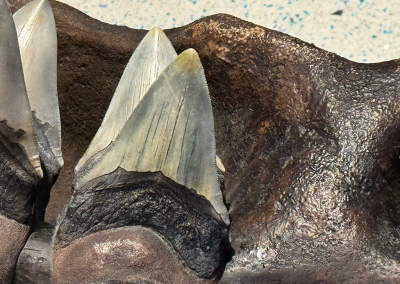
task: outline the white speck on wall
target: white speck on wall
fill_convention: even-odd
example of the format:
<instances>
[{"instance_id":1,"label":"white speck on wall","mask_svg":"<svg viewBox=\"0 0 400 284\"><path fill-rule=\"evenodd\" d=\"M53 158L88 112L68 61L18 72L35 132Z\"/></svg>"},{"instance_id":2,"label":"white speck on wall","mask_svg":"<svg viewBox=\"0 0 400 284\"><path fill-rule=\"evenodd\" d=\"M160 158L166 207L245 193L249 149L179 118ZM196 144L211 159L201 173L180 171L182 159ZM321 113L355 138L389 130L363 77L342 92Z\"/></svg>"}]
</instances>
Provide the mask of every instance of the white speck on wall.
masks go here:
<instances>
[{"instance_id":1,"label":"white speck on wall","mask_svg":"<svg viewBox=\"0 0 400 284\"><path fill-rule=\"evenodd\" d=\"M338 54L353 61L362 62L378 62L400 58L400 30L397 22L400 17L399 2L387 0L346 0L328 1L306 0L272 0L268 1L228 0L217 1L205 0L90 0L83 1L73 0L60 0L82 11L92 17L107 23L126 26L137 29L150 29L155 26L167 29L181 26L206 16L219 13L226 13L268 28L280 31L314 44L319 47Z\"/></svg>"}]
</instances>

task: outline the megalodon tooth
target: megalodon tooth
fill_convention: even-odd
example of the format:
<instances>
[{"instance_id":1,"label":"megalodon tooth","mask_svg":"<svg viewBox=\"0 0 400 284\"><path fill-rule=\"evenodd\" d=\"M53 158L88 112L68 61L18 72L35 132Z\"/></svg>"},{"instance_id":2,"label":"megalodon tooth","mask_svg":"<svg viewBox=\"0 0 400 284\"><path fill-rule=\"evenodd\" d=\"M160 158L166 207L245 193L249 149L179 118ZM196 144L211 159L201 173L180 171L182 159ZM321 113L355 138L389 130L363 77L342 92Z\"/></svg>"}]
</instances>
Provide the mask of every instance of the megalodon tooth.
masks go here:
<instances>
[{"instance_id":1,"label":"megalodon tooth","mask_svg":"<svg viewBox=\"0 0 400 284\"><path fill-rule=\"evenodd\" d=\"M100 127L87 150L76 166L75 172L78 172L88 159L105 148L112 142L113 142L132 113L151 85L159 75L177 56L172 44L161 29L156 27L149 31L140 43L133 54L125 69L106 114Z\"/></svg>"},{"instance_id":2,"label":"megalodon tooth","mask_svg":"<svg viewBox=\"0 0 400 284\"><path fill-rule=\"evenodd\" d=\"M75 188L79 188L86 183L100 176L111 173L119 168L129 171L140 172L154 172L161 171L164 175L178 183L194 190L208 199L225 224L229 225L229 216L224 204L218 181L217 174L214 123L210 98L203 68L197 53L194 49L188 49L181 54L161 73L128 119L115 140L104 151L101 157L90 159L87 166L76 176Z\"/></svg>"},{"instance_id":3,"label":"megalodon tooth","mask_svg":"<svg viewBox=\"0 0 400 284\"><path fill-rule=\"evenodd\" d=\"M34 130L38 140L39 146L39 150L43 165L48 171L51 166L54 166L53 172L58 172L63 165L63 161L61 149L61 126L57 90L57 36L53 14L48 0L35 0L18 10L13 16L17 32L26 87L34 122Z\"/></svg>"},{"instance_id":4,"label":"megalodon tooth","mask_svg":"<svg viewBox=\"0 0 400 284\"><path fill-rule=\"evenodd\" d=\"M43 178L43 173L40 161L38 148L33 129L32 122L32 116L24 80L24 75L23 71L15 26L8 4L5 0L0 1L0 58L0 121L4 122L6 126L16 132L20 133L16 142L22 146L25 151L28 158L38 176ZM7 134L2 134L10 139Z\"/></svg>"}]
</instances>

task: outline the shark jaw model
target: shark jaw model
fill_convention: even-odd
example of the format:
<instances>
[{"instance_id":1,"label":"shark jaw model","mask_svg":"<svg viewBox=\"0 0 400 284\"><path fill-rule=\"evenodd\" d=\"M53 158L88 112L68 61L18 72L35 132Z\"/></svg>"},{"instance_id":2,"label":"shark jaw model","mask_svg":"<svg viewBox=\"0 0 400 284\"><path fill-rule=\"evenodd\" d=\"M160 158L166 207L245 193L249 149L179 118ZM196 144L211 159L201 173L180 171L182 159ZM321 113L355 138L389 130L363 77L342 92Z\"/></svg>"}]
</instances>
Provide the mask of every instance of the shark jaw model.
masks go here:
<instances>
[{"instance_id":1,"label":"shark jaw model","mask_svg":"<svg viewBox=\"0 0 400 284\"><path fill-rule=\"evenodd\" d=\"M235 254L224 273L221 283L283 282L288 283L399 283L398 229L399 203L399 130L398 102L399 62L394 61L377 64L357 64L278 32L259 27L227 15L216 15L167 32L179 52L193 46L201 54L202 62L207 68L207 76L213 101L218 149L227 169L225 195L230 206L231 225L229 235ZM127 279L129 271L138 276L141 267L148 267L147 276L143 270L139 280L98 281L92 277L85 283L146 283L150 277L165 275L164 281L154 277L156 283L195 282L190 280L184 281L176 266L168 266L167 271L162 270L173 258L182 260L178 253L166 256L161 248L173 244L149 227L139 226L123 226L96 232L77 238L68 245L72 238L68 232L57 243L56 258L57 275L65 275L64 282L94 275L103 279ZM157 216L141 215L147 208L166 203L141 198L145 196L156 198L162 190L176 196L180 187L174 184L175 191L169 190L172 181L159 173L154 173L152 185L159 188L151 191L137 185L149 186L150 174L136 173L136 182L131 171L130 185L121 180L119 189L108 191L112 177L108 180L95 179L90 189L84 184L81 188L88 196L92 191L93 203L80 211L77 206L70 211L81 213L83 220L104 210L104 220L121 220L128 223L133 219L149 222L161 215L169 220L182 220L171 207L161 207ZM126 52L126 46L115 39L130 38L131 45L136 47L141 32L107 25L97 21L89 30L92 37L84 36L89 31L82 28L83 21L68 21L59 16L60 39L75 39L67 46L63 44L63 56L74 50L78 55L88 43L95 49L96 69L107 68L110 64L119 65L118 74L123 70L123 64L117 61L121 53ZM78 58L74 62L63 66L64 74L75 78L59 83L65 88L71 80L81 77L88 82L95 78L101 81L108 78L110 74L102 76L90 71L80 72L78 67L88 59ZM92 98L96 95L76 89L63 93L71 98ZM96 88L106 97L117 85L106 84ZM54 8L71 13L79 13L59 3L54 3ZM123 200L127 195L132 199L112 209L112 200ZM124 210L141 218L119 219ZM156 227L161 230L175 230L175 226L159 223ZM120 169L115 174L127 179L127 172ZM92 100L90 106L107 106L101 102ZM80 106L74 106L68 111L79 113ZM107 221L94 223L97 229L102 227ZM93 42L93 38L101 33L106 36ZM144 201L133 206L133 199ZM80 123L85 121L79 117L73 117ZM132 181L137 190L132 194ZM104 49L104 42L113 47ZM124 256L122 265L117 256ZM94 263L97 267L81 266ZM27 249L35 248L30 244L26 244ZM181 228L189 223L181 221ZM123 268L120 275L112 275ZM66 120L64 125L75 125ZM86 197L75 194L77 199ZM177 237L180 242L187 238Z\"/></svg>"}]
</instances>

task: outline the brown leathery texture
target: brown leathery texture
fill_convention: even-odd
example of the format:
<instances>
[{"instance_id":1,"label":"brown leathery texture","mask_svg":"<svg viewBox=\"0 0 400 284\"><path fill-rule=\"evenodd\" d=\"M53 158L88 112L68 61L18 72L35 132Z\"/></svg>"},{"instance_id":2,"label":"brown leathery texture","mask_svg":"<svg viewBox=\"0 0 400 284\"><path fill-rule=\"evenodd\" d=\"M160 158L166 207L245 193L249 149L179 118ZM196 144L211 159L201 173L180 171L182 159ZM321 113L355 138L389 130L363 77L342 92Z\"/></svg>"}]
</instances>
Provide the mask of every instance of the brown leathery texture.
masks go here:
<instances>
[{"instance_id":1,"label":"brown leathery texture","mask_svg":"<svg viewBox=\"0 0 400 284\"><path fill-rule=\"evenodd\" d=\"M14 275L14 271L19 254L23 247L30 231L30 227L26 225L17 222L0 215L0 257L0 283L8 284L12 282Z\"/></svg>"},{"instance_id":2,"label":"brown leathery texture","mask_svg":"<svg viewBox=\"0 0 400 284\"><path fill-rule=\"evenodd\" d=\"M134 281L149 281L153 283L188 283L207 284L216 283L211 280L203 280L199 279L188 269L183 269L182 264L178 257L168 249L168 245L155 233L150 229L139 226L127 227L100 232L95 233L77 240L68 247L56 250L54 255L53 278L53 284L94 283L110 280L121 281L129 281L132 283L137 283Z\"/></svg>"},{"instance_id":3,"label":"brown leathery texture","mask_svg":"<svg viewBox=\"0 0 400 284\"><path fill-rule=\"evenodd\" d=\"M258 283L270 282L301 283L398 283L400 278L399 225L400 211L399 176L400 133L399 60L373 64L355 63L284 34L264 28L228 15L219 14L201 19L186 26L165 31L178 53L193 47L199 54L206 74L213 106L216 133L217 153L225 165L225 198L230 210L231 223L230 240L236 254L228 266L221 283L240 283L244 279ZM146 31L108 25L95 20L63 4L51 1L57 24L59 45L59 86L60 107L63 130L63 150L66 162L53 193L47 217L49 221L54 219L62 204L60 196L67 196L73 177L73 167L84 152L100 124L123 70L133 51ZM22 6L23 2L11 1L14 10Z\"/></svg>"}]
</instances>

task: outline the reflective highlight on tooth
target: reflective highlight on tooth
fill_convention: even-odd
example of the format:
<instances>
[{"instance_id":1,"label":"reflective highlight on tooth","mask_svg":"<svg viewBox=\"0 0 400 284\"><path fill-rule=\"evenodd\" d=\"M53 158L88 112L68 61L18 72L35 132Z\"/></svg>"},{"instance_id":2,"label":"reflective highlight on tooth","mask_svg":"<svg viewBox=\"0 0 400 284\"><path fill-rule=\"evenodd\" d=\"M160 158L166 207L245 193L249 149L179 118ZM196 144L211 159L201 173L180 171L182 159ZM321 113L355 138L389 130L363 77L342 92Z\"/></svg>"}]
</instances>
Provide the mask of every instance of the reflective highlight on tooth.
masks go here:
<instances>
[{"instance_id":1,"label":"reflective highlight on tooth","mask_svg":"<svg viewBox=\"0 0 400 284\"><path fill-rule=\"evenodd\" d=\"M29 160L34 167L37 174L41 177L43 177L36 140L34 136L32 124L32 116L25 86L19 49L17 35L11 13L8 4L5 0L0 0L0 87L0 121L6 121L7 125L17 131L21 130L25 133L17 142L23 147Z\"/></svg>"},{"instance_id":2,"label":"reflective highlight on tooth","mask_svg":"<svg viewBox=\"0 0 400 284\"><path fill-rule=\"evenodd\" d=\"M147 34L140 43L133 54L126 67L106 114L100 127L87 150L75 168L77 173L90 157L107 147L118 135L125 123L147 91L150 86L164 69L177 57L177 55L171 43L163 31L159 28L152 28Z\"/></svg>"},{"instance_id":3,"label":"reflective highlight on tooth","mask_svg":"<svg viewBox=\"0 0 400 284\"><path fill-rule=\"evenodd\" d=\"M145 172L153 172L160 171L166 176L178 183L195 190L209 200L226 224L229 224L229 217L223 201L217 178L214 126L211 104L204 72L199 58L195 50L189 49L182 53L174 62L169 65L153 84L124 126L116 139L107 149L99 161L93 162L92 169L86 169L84 176L77 176L77 187L99 176L112 172L120 167L128 171Z\"/></svg>"},{"instance_id":4,"label":"reflective highlight on tooth","mask_svg":"<svg viewBox=\"0 0 400 284\"><path fill-rule=\"evenodd\" d=\"M224 166L220 158L218 157L220 156L216 156L216 164L219 170L223 173L225 173L225 171L226 171Z\"/></svg>"},{"instance_id":5,"label":"reflective highlight on tooth","mask_svg":"<svg viewBox=\"0 0 400 284\"><path fill-rule=\"evenodd\" d=\"M18 10L13 16L16 27L18 38L27 92L31 109L42 125L46 124L47 128L44 134L53 153L59 165L62 166L63 162L61 148L61 128L58 99L57 94L57 38L55 24L53 14L50 5L47 0L35 0Z\"/></svg>"}]
</instances>

